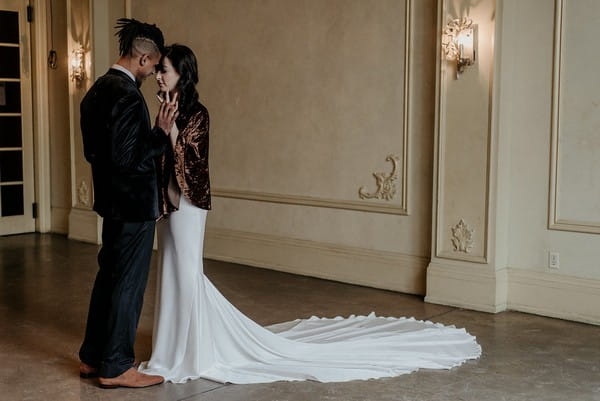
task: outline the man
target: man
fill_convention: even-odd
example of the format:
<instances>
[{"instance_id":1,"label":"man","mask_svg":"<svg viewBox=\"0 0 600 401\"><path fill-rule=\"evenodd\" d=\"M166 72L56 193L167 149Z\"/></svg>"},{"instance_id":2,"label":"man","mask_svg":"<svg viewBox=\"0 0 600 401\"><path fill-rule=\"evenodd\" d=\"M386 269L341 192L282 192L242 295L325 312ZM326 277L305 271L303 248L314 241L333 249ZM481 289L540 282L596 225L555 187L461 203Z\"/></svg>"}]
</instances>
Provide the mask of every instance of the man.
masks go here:
<instances>
[{"instance_id":1,"label":"man","mask_svg":"<svg viewBox=\"0 0 600 401\"><path fill-rule=\"evenodd\" d=\"M146 387L164 382L162 377L142 374L134 368L134 343L147 280L159 203L155 159L164 152L169 145L168 135L178 113L175 99L161 104L154 128L152 128L147 107L139 88L140 83L153 73L160 59L164 43L162 32L156 26L129 19L119 19L117 24L120 49L120 58L105 75L99 78L90 89L81 103L81 125L85 157L92 167L95 200L93 209L103 218L102 235L103 244L98 256L99 268L92 293L85 337L80 350L80 375L85 378L98 376L102 388L126 387Z\"/></svg>"}]
</instances>

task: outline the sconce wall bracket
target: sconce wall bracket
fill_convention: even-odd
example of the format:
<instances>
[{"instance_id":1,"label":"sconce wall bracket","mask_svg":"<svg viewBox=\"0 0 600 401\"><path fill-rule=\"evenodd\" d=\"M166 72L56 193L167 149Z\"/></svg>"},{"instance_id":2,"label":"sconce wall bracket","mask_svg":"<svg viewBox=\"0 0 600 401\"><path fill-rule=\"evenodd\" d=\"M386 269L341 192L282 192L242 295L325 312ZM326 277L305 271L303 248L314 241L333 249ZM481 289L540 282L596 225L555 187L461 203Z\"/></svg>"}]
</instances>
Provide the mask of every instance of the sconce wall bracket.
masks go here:
<instances>
[{"instance_id":1,"label":"sconce wall bracket","mask_svg":"<svg viewBox=\"0 0 600 401\"><path fill-rule=\"evenodd\" d=\"M84 60L85 50L80 46L72 51L71 58L71 78L76 84L79 88L81 84L85 77L85 64Z\"/></svg>"},{"instance_id":2,"label":"sconce wall bracket","mask_svg":"<svg viewBox=\"0 0 600 401\"><path fill-rule=\"evenodd\" d=\"M442 33L442 49L444 53L444 58L449 61L456 61L456 78L464 71L466 66L474 65L476 58L475 29L476 28L471 19L465 17L449 21Z\"/></svg>"}]
</instances>

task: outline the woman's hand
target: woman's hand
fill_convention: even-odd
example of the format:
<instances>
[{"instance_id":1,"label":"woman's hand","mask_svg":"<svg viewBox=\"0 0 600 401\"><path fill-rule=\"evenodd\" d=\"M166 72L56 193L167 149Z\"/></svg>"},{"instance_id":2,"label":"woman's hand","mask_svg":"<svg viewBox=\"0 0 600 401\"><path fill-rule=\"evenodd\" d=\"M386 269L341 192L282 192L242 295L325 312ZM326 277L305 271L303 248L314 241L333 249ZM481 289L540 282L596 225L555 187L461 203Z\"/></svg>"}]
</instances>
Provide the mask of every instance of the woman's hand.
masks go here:
<instances>
[{"instance_id":1,"label":"woman's hand","mask_svg":"<svg viewBox=\"0 0 600 401\"><path fill-rule=\"evenodd\" d=\"M158 114L156 118L155 124L163 130L167 134L165 135L170 135L172 129L175 121L178 115L179 115L177 98L178 94L176 93L173 97L173 99L170 99L170 95L167 91L164 99L159 96L158 97L161 102Z\"/></svg>"}]
</instances>

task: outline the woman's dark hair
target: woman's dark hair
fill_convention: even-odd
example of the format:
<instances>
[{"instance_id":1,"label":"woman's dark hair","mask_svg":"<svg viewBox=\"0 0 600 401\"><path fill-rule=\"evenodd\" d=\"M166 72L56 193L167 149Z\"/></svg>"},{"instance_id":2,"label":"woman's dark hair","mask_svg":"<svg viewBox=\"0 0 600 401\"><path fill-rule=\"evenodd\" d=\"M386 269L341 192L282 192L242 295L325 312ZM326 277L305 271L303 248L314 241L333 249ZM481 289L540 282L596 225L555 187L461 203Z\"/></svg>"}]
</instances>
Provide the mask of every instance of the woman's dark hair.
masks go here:
<instances>
[{"instance_id":1,"label":"woman's dark hair","mask_svg":"<svg viewBox=\"0 0 600 401\"><path fill-rule=\"evenodd\" d=\"M192 114L199 109L199 96L196 87L198 80L198 74L197 61L195 56L191 49L186 46L178 44L174 44L166 47L160 63L162 66L165 57L169 59L175 70L180 76L177 85L179 92L179 105L180 115L178 120L187 121Z\"/></svg>"}]
</instances>

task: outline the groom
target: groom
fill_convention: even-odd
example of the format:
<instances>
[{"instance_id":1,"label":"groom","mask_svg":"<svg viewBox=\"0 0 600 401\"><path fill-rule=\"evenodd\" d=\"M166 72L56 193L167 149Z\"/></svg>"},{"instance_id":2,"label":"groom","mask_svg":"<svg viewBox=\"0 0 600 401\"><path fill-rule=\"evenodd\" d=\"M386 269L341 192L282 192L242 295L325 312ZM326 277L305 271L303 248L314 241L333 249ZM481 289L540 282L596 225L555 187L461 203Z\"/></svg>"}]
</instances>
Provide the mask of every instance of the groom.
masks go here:
<instances>
[{"instance_id":1,"label":"groom","mask_svg":"<svg viewBox=\"0 0 600 401\"><path fill-rule=\"evenodd\" d=\"M175 100L161 104L154 128L152 128L147 107L139 88L142 81L154 73L164 46L163 34L156 26L129 19L119 19L117 23L120 57L105 75L99 78L89 90L81 103L81 126L85 156L92 168L95 200L93 209L103 218L102 233L102 247L98 255L99 268L92 292L85 336L80 352L80 376L85 378L98 376L102 388L127 387L146 387L164 382L163 377L143 374L134 369L134 342L149 270L154 234L155 220L158 216L158 197L155 158L164 152L169 144L168 136L178 112Z\"/></svg>"}]
</instances>

